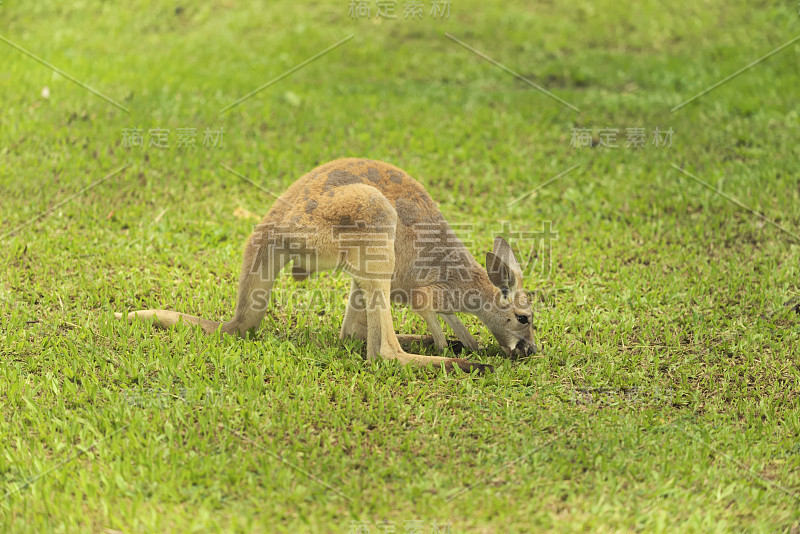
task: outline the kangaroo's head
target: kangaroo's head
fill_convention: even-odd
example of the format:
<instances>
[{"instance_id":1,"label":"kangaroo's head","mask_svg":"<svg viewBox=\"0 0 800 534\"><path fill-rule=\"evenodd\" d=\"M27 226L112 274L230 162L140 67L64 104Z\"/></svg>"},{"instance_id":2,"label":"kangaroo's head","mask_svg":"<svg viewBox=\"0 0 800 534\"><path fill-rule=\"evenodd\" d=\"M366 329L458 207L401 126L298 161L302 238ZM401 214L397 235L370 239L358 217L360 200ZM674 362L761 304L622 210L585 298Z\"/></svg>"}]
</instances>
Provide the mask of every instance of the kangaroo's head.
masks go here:
<instances>
[{"instance_id":1,"label":"kangaroo's head","mask_svg":"<svg viewBox=\"0 0 800 534\"><path fill-rule=\"evenodd\" d=\"M496 289L494 296L482 318L485 323L499 343L503 351L510 356L523 356L535 354L537 350L533 335L532 314L530 299L523 287L522 272L510 246L503 238L498 236L494 242L493 252L488 252L486 256L486 266L488 277Z\"/></svg>"}]
</instances>

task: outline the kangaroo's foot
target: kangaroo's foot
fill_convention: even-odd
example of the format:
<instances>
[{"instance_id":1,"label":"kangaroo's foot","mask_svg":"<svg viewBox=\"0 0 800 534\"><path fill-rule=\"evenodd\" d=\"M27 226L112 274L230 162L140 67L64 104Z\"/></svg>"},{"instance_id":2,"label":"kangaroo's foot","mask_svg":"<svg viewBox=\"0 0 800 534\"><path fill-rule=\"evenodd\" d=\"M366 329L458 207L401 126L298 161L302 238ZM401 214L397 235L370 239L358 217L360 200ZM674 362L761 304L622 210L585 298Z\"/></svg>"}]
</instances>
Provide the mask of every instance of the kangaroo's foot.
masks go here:
<instances>
[{"instance_id":1,"label":"kangaroo's foot","mask_svg":"<svg viewBox=\"0 0 800 534\"><path fill-rule=\"evenodd\" d=\"M408 349L415 344L418 344L427 349L439 349L433 336L429 335L397 334L398 341L404 349ZM457 339L446 339L446 347L456 354L460 354L464 349L464 345Z\"/></svg>"},{"instance_id":2,"label":"kangaroo's foot","mask_svg":"<svg viewBox=\"0 0 800 534\"><path fill-rule=\"evenodd\" d=\"M454 358L445 364L445 371L452 372L457 367L462 371L468 373L477 372L475 373L482 374L488 372L494 372L494 367L489 364L484 364L476 362L472 362L461 358Z\"/></svg>"}]
</instances>

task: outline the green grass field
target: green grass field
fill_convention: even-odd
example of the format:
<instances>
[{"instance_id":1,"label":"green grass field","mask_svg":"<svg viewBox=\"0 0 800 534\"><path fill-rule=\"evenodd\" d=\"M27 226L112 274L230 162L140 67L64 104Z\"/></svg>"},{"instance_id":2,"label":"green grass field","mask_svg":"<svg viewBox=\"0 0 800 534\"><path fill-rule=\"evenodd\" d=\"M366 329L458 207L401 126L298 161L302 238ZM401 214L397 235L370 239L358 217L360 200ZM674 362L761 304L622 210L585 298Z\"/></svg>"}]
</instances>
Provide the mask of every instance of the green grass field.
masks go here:
<instances>
[{"instance_id":1,"label":"green grass field","mask_svg":"<svg viewBox=\"0 0 800 534\"><path fill-rule=\"evenodd\" d=\"M369 1L370 17L350 17L350 0L307 2L110 3L3 0L0 6L0 453L0 530L20 532L425 532L639 531L646 532L800 532L800 92L800 9L795 2L691 1L659 2L488 2L453 0L448 18L431 15L433 0L424 0L422 18L405 18L406 2L396 2L395 20L376 16L378 5ZM273 197L315 165L344 155L392 161L422 182L480 262L498 232L510 233L526 263L540 353L527 359L508 361L478 320L464 318L485 349L473 359L494 365L497 372L479 377L421 371L364 359L362 342L337 340L350 279L328 272L301 283L282 276L273 307L253 340L212 338L188 326L166 331L113 321L113 312L162 307L224 320L232 314L244 240ZM420 333L423 321L400 307L393 313L398 332ZM351 35L344 43L223 112L241 98ZM446 33L550 92L555 99L460 45ZM791 43L707 93L702 92L785 44ZM643 143L628 145L633 131L643 133ZM539 240L548 223L556 237Z\"/></svg>"}]
</instances>

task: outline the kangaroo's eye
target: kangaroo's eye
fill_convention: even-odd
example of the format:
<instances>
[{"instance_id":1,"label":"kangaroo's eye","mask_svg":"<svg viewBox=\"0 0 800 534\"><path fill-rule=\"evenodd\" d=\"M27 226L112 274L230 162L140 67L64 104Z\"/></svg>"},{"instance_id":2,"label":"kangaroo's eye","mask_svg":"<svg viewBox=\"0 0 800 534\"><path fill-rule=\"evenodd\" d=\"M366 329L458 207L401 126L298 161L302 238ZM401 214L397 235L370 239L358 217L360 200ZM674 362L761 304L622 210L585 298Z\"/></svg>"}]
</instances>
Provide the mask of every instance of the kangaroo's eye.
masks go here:
<instances>
[{"instance_id":1,"label":"kangaroo's eye","mask_svg":"<svg viewBox=\"0 0 800 534\"><path fill-rule=\"evenodd\" d=\"M519 323L524 324L528 324L529 320L528 316L524 315L516 315L516 317Z\"/></svg>"}]
</instances>

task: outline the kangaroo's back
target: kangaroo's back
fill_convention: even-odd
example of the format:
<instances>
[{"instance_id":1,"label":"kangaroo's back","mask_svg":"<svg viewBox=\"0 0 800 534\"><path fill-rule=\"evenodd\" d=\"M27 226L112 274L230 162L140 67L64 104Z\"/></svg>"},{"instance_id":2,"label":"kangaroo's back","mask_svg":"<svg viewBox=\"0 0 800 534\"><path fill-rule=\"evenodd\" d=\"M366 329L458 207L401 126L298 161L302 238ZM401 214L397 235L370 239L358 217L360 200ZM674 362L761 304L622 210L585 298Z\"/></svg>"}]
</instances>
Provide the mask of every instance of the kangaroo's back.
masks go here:
<instances>
[{"instance_id":1,"label":"kangaroo's back","mask_svg":"<svg viewBox=\"0 0 800 534\"><path fill-rule=\"evenodd\" d=\"M245 244L234 318L224 323L174 311L153 309L114 315L120 319L148 319L165 328L181 322L198 325L207 333L245 334L259 325L267 310L274 281L283 268L291 262L294 277L303 278L318 270L338 269L349 274L353 279L340 337L353 335L367 342L367 358L380 357L410 364L481 371L491 366L456 358L405 353L392 325L391 302L404 302L428 322L436 348L443 351L448 344L437 317L441 316L465 346L477 351L477 342L455 314L460 311L475 314L490 327L506 353L531 353L533 349L530 305L521 287L522 274L509 246L501 237L495 238L495 250L487 255L487 264L493 264L491 274L482 268L455 235L426 189L397 166L374 160L347 158L324 164L303 175L281 195Z\"/></svg>"},{"instance_id":2,"label":"kangaroo's back","mask_svg":"<svg viewBox=\"0 0 800 534\"><path fill-rule=\"evenodd\" d=\"M310 224L314 218L316 207L329 198L336 196L340 187L353 184L363 184L378 189L392 205L397 213L399 225L410 226L418 223L445 224L443 216L433 200L422 185L400 168L382 161L356 158L342 158L324 164L312 170L297 180L276 202L268 217L271 221L298 224Z\"/></svg>"}]
</instances>

